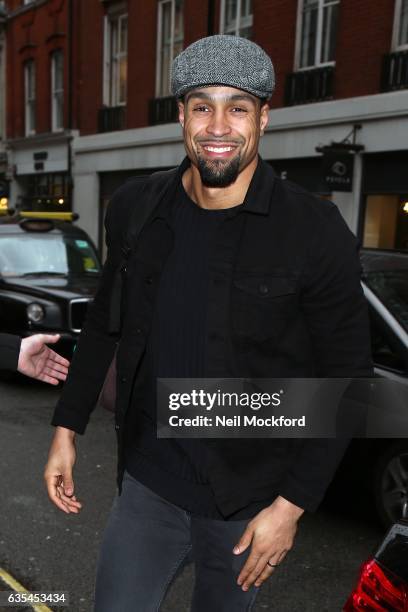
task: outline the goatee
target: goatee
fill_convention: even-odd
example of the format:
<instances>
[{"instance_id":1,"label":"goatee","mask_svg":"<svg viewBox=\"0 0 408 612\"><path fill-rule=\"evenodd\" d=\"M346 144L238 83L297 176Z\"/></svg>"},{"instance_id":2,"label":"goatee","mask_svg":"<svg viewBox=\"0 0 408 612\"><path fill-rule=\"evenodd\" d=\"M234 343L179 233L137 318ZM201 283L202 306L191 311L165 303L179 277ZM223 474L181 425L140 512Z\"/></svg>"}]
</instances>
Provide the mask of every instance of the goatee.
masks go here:
<instances>
[{"instance_id":1,"label":"goatee","mask_svg":"<svg viewBox=\"0 0 408 612\"><path fill-rule=\"evenodd\" d=\"M238 176L240 163L240 154L239 154L230 161L216 160L208 160L198 155L197 159L201 180L204 186L209 187L221 188L226 187L234 183Z\"/></svg>"}]
</instances>

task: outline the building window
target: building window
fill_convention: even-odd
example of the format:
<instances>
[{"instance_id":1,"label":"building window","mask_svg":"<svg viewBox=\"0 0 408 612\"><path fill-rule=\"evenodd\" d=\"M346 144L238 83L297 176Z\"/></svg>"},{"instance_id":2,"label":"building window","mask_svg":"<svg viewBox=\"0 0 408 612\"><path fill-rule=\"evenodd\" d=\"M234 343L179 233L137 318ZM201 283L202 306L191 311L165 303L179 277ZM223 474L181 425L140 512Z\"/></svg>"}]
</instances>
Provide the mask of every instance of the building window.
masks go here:
<instances>
[{"instance_id":1,"label":"building window","mask_svg":"<svg viewBox=\"0 0 408 612\"><path fill-rule=\"evenodd\" d=\"M221 8L220 31L221 33L239 36L247 38L252 38L252 32L253 19L252 8L252 0L221 0Z\"/></svg>"},{"instance_id":2,"label":"building window","mask_svg":"<svg viewBox=\"0 0 408 612\"><path fill-rule=\"evenodd\" d=\"M5 76L4 55L3 46L1 42L0 43L0 103L0 141L5 135Z\"/></svg>"},{"instance_id":3,"label":"building window","mask_svg":"<svg viewBox=\"0 0 408 612\"><path fill-rule=\"evenodd\" d=\"M363 246L370 248L408 250L408 194L380 194L378 195L368 195L366 201L363 241Z\"/></svg>"},{"instance_id":4,"label":"building window","mask_svg":"<svg viewBox=\"0 0 408 612\"><path fill-rule=\"evenodd\" d=\"M70 210L69 191L69 177L67 173L40 173L38 174L29 175L26 185L26 191L28 195L24 197L24 204L29 210L40 211L60 211L62 212Z\"/></svg>"},{"instance_id":5,"label":"building window","mask_svg":"<svg viewBox=\"0 0 408 612\"><path fill-rule=\"evenodd\" d=\"M183 0L160 0L158 7L158 32L157 41L158 45L157 50L156 89L156 97L165 97L170 95L170 72L173 59L183 50L184 34L183 11Z\"/></svg>"},{"instance_id":6,"label":"building window","mask_svg":"<svg viewBox=\"0 0 408 612\"><path fill-rule=\"evenodd\" d=\"M393 50L397 51L399 50L408 49L408 0L396 0L395 5L394 27L393 40Z\"/></svg>"},{"instance_id":7,"label":"building window","mask_svg":"<svg viewBox=\"0 0 408 612\"><path fill-rule=\"evenodd\" d=\"M335 50L338 16L340 0L299 0L298 9L298 14L296 66L297 69L316 67L324 65L333 64L335 59Z\"/></svg>"},{"instance_id":8,"label":"building window","mask_svg":"<svg viewBox=\"0 0 408 612\"><path fill-rule=\"evenodd\" d=\"M104 105L114 107L126 104L127 96L127 79L128 19L127 14L112 14L105 17L105 38L104 53L105 59L104 82Z\"/></svg>"},{"instance_id":9,"label":"building window","mask_svg":"<svg viewBox=\"0 0 408 612\"><path fill-rule=\"evenodd\" d=\"M63 111L64 105L64 89L63 80L64 76L63 67L63 51L58 50L53 52L51 58L51 99L52 121L52 131L57 131L63 129L64 123Z\"/></svg>"},{"instance_id":10,"label":"building window","mask_svg":"<svg viewBox=\"0 0 408 612\"><path fill-rule=\"evenodd\" d=\"M28 60L24 66L24 80L25 102L25 134L30 135L35 133L36 126L35 107L35 65L34 60Z\"/></svg>"}]
</instances>

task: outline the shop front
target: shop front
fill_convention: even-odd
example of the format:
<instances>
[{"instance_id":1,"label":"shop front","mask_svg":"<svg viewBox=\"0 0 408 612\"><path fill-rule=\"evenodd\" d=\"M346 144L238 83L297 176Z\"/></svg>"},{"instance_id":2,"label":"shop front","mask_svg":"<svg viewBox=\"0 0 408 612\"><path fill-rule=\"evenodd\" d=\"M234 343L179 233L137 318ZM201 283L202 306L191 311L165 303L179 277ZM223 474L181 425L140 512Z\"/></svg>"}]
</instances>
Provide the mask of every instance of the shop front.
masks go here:
<instances>
[{"instance_id":1,"label":"shop front","mask_svg":"<svg viewBox=\"0 0 408 612\"><path fill-rule=\"evenodd\" d=\"M68 173L40 173L20 177L20 182L24 187L24 195L21 196L21 205L25 210L51 212L67 212L71 210L70 195L70 179Z\"/></svg>"},{"instance_id":2,"label":"shop front","mask_svg":"<svg viewBox=\"0 0 408 612\"><path fill-rule=\"evenodd\" d=\"M328 187L322 171L322 160L320 156L312 157L286 159L282 159L269 161L276 173L283 179L289 180L297 184L307 190L322 197L329 198L332 192Z\"/></svg>"},{"instance_id":3,"label":"shop front","mask_svg":"<svg viewBox=\"0 0 408 612\"><path fill-rule=\"evenodd\" d=\"M408 151L403 151L396 152L368 154L364 156L364 163L362 193L362 203L360 221L360 231L363 246L370 248L401 250L408 250Z\"/></svg>"},{"instance_id":4,"label":"shop front","mask_svg":"<svg viewBox=\"0 0 408 612\"><path fill-rule=\"evenodd\" d=\"M9 182L6 178L5 174L0 172L0 214L8 213L9 205Z\"/></svg>"},{"instance_id":5,"label":"shop front","mask_svg":"<svg viewBox=\"0 0 408 612\"><path fill-rule=\"evenodd\" d=\"M9 140L8 145L10 152L10 166L13 172L10 197L13 209L41 212L68 212L72 210L70 163L70 139L69 134L62 132L57 134L37 135L29 138Z\"/></svg>"}]
</instances>

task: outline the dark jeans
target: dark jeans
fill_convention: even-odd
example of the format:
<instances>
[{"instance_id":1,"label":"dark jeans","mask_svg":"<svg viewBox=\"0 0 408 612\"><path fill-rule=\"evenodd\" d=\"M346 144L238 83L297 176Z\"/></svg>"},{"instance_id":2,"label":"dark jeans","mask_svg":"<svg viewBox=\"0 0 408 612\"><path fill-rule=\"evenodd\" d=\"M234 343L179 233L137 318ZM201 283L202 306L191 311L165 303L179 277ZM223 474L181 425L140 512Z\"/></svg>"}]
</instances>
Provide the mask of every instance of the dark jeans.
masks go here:
<instances>
[{"instance_id":1,"label":"dark jeans","mask_svg":"<svg viewBox=\"0 0 408 612\"><path fill-rule=\"evenodd\" d=\"M242 612L251 610L259 588L253 586L245 593L235 582L250 551L250 547L240 555L233 555L232 550L246 527L248 520L236 521L224 521L198 517L163 499L125 472L122 494L116 498L103 539L97 572L95 606L95 612L149 612L158 611L167 589L191 551L195 565L195 583L191 611L196 612Z\"/></svg>"}]
</instances>

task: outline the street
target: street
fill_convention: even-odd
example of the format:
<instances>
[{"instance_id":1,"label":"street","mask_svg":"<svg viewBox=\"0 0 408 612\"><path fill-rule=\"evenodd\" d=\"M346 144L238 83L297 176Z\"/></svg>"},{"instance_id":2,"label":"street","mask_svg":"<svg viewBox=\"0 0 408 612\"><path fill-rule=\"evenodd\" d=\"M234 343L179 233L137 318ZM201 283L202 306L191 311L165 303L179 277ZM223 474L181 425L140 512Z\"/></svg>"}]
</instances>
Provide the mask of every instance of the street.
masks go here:
<instances>
[{"instance_id":1,"label":"street","mask_svg":"<svg viewBox=\"0 0 408 612\"><path fill-rule=\"evenodd\" d=\"M90 612L92 608L94 574L99 543L115 490L115 442L111 413L96 411L85 436L78 439L77 469L74 475L77 496L84 503L80 515L66 515L54 508L47 499L42 475L52 431L49 422L60 390L22 379L0 384L0 456L2 491L0 503L0 566L20 582L27 589L34 591L64 591L69 593L70 601L69 610L73 612ZM261 589L254 611L271 610L275 612L339 612L354 583L360 565L375 549L383 534L381 526L360 507L356 506L352 496L346 505L347 513L326 504L314 515L306 515L301 519L295 546L279 569ZM189 564L173 584L162 607L162 612L188 612L193 582L193 567ZM0 591L10 589L0 581Z\"/></svg>"}]
</instances>

